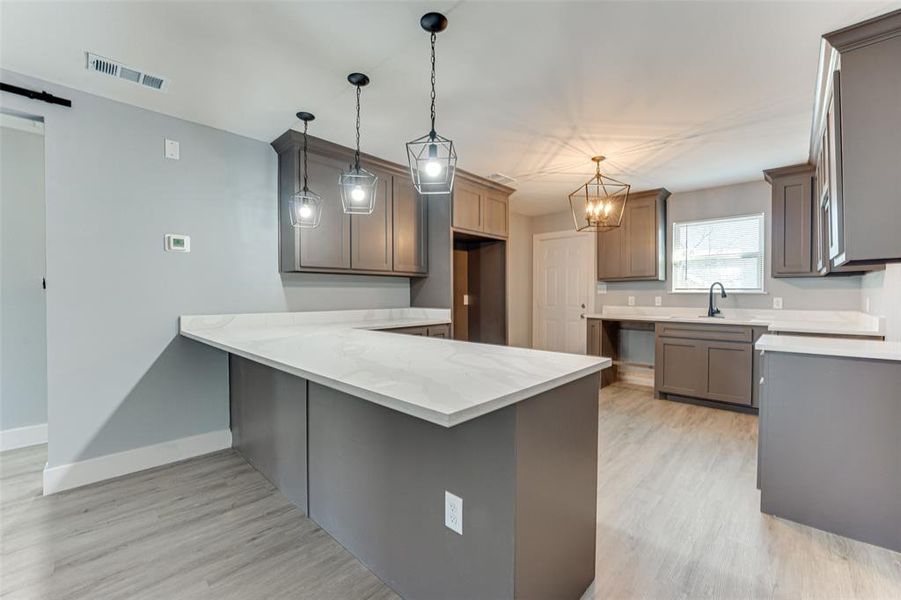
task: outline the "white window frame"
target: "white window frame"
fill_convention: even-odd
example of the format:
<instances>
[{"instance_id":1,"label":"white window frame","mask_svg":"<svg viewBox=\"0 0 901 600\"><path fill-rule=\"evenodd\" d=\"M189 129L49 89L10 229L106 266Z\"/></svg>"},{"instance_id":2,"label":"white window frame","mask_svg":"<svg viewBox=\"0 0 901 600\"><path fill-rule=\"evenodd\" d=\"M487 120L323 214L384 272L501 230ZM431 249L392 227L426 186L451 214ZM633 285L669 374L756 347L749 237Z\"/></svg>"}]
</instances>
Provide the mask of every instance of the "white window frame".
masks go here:
<instances>
[{"instance_id":1,"label":"white window frame","mask_svg":"<svg viewBox=\"0 0 901 600\"><path fill-rule=\"evenodd\" d=\"M767 221L765 212L742 214L700 219L673 221L671 233L669 266L670 272L670 279L669 294L708 294L710 289L675 289L676 280L675 273L675 228L679 226L692 225L700 223L708 223L718 221L730 221L745 218L755 217L761 219L760 236L760 257L762 264L761 289L727 289L727 294L755 294L764 295L768 293L766 289L767 283L767 270L766 235Z\"/></svg>"}]
</instances>

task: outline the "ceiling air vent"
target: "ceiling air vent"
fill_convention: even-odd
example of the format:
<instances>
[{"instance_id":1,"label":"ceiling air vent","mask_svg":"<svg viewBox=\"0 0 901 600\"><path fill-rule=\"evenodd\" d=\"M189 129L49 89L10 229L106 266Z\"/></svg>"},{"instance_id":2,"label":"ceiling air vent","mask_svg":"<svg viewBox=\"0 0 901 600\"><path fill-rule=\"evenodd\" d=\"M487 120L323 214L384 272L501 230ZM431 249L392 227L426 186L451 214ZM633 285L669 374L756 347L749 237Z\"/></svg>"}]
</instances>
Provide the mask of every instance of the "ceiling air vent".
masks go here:
<instances>
[{"instance_id":1,"label":"ceiling air vent","mask_svg":"<svg viewBox=\"0 0 901 600\"><path fill-rule=\"evenodd\" d=\"M516 182L516 179L512 177L499 172L495 172L488 175L488 179L504 185L510 185Z\"/></svg>"},{"instance_id":2,"label":"ceiling air vent","mask_svg":"<svg viewBox=\"0 0 901 600\"><path fill-rule=\"evenodd\" d=\"M134 83L159 91L166 92L169 82L166 78L144 72L143 70L124 65L116 61L89 52L86 53L88 70L125 80Z\"/></svg>"}]
</instances>

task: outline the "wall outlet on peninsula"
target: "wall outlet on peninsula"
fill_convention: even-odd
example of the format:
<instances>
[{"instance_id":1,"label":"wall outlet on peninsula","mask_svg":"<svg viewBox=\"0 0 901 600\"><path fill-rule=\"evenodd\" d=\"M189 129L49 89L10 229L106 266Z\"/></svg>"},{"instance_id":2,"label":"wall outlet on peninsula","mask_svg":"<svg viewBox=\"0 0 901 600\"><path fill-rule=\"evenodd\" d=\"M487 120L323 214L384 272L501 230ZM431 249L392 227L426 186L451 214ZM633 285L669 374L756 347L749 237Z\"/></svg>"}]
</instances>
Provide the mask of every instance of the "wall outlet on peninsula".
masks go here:
<instances>
[{"instance_id":1,"label":"wall outlet on peninsula","mask_svg":"<svg viewBox=\"0 0 901 600\"><path fill-rule=\"evenodd\" d=\"M445 491L445 526L455 532L461 535L463 534L463 499L447 491Z\"/></svg>"}]
</instances>

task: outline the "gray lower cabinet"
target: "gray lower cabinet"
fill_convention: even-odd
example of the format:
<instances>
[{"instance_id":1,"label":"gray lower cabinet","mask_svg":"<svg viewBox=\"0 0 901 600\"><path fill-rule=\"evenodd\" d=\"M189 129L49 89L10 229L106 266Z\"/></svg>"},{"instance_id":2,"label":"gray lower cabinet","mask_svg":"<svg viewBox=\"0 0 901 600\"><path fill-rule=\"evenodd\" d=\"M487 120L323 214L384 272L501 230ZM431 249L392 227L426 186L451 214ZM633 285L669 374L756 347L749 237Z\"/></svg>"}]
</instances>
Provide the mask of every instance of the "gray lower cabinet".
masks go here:
<instances>
[{"instance_id":1,"label":"gray lower cabinet","mask_svg":"<svg viewBox=\"0 0 901 600\"><path fill-rule=\"evenodd\" d=\"M655 360L655 392L752 407L756 396L753 385L754 367L752 344L758 333L751 327L723 325L658 323L656 327Z\"/></svg>"},{"instance_id":2,"label":"gray lower cabinet","mask_svg":"<svg viewBox=\"0 0 901 600\"><path fill-rule=\"evenodd\" d=\"M450 338L450 324L440 324L438 325L396 328L382 330L388 332L427 337Z\"/></svg>"},{"instance_id":3,"label":"gray lower cabinet","mask_svg":"<svg viewBox=\"0 0 901 600\"><path fill-rule=\"evenodd\" d=\"M592 356L602 356L602 321L597 319L587 319L587 335L586 354Z\"/></svg>"}]
</instances>

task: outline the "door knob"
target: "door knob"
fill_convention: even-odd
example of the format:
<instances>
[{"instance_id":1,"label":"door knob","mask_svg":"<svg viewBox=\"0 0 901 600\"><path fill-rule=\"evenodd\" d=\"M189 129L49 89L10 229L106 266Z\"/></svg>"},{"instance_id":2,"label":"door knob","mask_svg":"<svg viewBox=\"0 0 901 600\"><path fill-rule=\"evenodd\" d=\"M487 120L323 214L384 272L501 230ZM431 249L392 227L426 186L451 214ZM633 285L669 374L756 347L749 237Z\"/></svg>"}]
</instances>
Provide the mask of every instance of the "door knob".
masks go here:
<instances>
[{"instance_id":1,"label":"door knob","mask_svg":"<svg viewBox=\"0 0 901 600\"><path fill-rule=\"evenodd\" d=\"M583 303L580 305L582 309L585 309L586 307L587 306Z\"/></svg>"},{"instance_id":2,"label":"door knob","mask_svg":"<svg viewBox=\"0 0 901 600\"><path fill-rule=\"evenodd\" d=\"M585 314L580 314L580 317L581 319L585 319L586 318Z\"/></svg>"}]
</instances>

